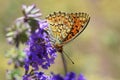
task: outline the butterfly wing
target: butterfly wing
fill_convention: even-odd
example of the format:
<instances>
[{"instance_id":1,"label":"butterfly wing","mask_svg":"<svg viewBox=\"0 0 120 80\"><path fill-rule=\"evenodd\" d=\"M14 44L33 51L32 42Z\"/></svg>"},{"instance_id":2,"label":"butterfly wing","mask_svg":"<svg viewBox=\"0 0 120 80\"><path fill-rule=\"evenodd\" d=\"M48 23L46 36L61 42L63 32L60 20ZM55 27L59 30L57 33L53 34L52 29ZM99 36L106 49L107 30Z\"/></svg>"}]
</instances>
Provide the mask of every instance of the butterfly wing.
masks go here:
<instances>
[{"instance_id":1,"label":"butterfly wing","mask_svg":"<svg viewBox=\"0 0 120 80\"><path fill-rule=\"evenodd\" d=\"M48 30L47 31L49 32L53 39L56 45L57 44L61 44L64 39L66 38L72 27L71 19L70 19L68 14L61 12L53 12L55 13L51 14L47 17L46 18L49 24Z\"/></svg>"},{"instance_id":2,"label":"butterfly wing","mask_svg":"<svg viewBox=\"0 0 120 80\"><path fill-rule=\"evenodd\" d=\"M63 41L63 43L67 43L72 40L76 38L80 33L82 33L87 26L89 22L90 18L88 14L86 13L72 13L68 15L70 16L69 17L72 19L73 23L72 21L73 25L72 23L72 28L69 33Z\"/></svg>"},{"instance_id":3,"label":"butterfly wing","mask_svg":"<svg viewBox=\"0 0 120 80\"><path fill-rule=\"evenodd\" d=\"M53 12L55 13L51 14L47 17L46 18L49 24L50 24L47 31L49 32L55 43L55 44L59 44L61 45L67 43L76 37L84 30L88 23L90 19L91 18L87 15L89 14L83 13L72 13L68 14L70 13L58 12Z\"/></svg>"}]
</instances>

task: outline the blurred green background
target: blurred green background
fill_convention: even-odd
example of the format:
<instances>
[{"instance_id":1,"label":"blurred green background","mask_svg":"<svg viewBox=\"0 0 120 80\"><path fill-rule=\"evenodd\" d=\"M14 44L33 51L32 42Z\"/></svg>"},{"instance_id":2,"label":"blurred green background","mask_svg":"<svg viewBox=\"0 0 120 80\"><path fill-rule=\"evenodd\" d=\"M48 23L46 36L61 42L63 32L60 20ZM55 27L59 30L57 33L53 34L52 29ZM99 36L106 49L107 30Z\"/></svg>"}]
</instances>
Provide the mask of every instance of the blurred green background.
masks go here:
<instances>
[{"instance_id":1,"label":"blurred green background","mask_svg":"<svg viewBox=\"0 0 120 80\"><path fill-rule=\"evenodd\" d=\"M12 66L7 65L8 58L7 60L4 55L6 51L12 47L13 46L8 45L5 38L5 28L12 24L15 19L21 16L22 16L21 9L21 5L24 4L30 5L31 4L36 4L38 8L40 8L41 11L43 15L42 18L55 11L62 11L70 13L73 12L84 12L88 13L91 17L90 24L89 22L88 26L84 32L74 40L64 46L64 50L75 63L76 64L73 64L66 58L68 69L68 71L73 71L77 73L77 74L82 73L84 74L87 79L88 80L120 80L120 36L119 38L120 30L120 0L0 0L0 50L0 80L6 80L5 78L5 74L6 70L12 68ZM56 59L55 64L50 67L49 71L46 72L52 71L56 73L63 73L63 66L61 62L60 54L59 53Z\"/></svg>"}]
</instances>

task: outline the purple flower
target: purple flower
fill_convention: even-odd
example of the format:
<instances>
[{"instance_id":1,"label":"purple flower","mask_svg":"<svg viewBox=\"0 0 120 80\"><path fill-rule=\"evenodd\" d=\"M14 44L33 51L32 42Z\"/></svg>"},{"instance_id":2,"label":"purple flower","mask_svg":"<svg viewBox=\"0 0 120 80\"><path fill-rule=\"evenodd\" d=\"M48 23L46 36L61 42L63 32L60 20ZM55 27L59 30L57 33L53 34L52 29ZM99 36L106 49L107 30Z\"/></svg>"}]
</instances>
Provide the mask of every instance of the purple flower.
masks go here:
<instances>
[{"instance_id":1,"label":"purple flower","mask_svg":"<svg viewBox=\"0 0 120 80\"><path fill-rule=\"evenodd\" d=\"M80 74L78 78L78 80L88 80L82 75L84 74Z\"/></svg>"},{"instance_id":2,"label":"purple flower","mask_svg":"<svg viewBox=\"0 0 120 80\"><path fill-rule=\"evenodd\" d=\"M49 77L47 76L42 72L34 72L31 74L27 74L23 76L23 80L48 80Z\"/></svg>"},{"instance_id":3,"label":"purple flower","mask_svg":"<svg viewBox=\"0 0 120 80\"><path fill-rule=\"evenodd\" d=\"M53 74L52 72L52 75L51 80L64 80L64 77L59 74Z\"/></svg>"},{"instance_id":4,"label":"purple flower","mask_svg":"<svg viewBox=\"0 0 120 80\"><path fill-rule=\"evenodd\" d=\"M28 74L23 76L23 80L86 80L84 76L81 74L79 74L81 75L77 77L75 73L73 72L69 72L65 77L60 75L61 74L53 74L53 73L49 76L46 75L42 72L33 72L33 74Z\"/></svg>"},{"instance_id":5,"label":"purple flower","mask_svg":"<svg viewBox=\"0 0 120 80\"><path fill-rule=\"evenodd\" d=\"M62 76L58 74L57 75L53 74L52 73L52 78L49 80L86 80L84 76L81 74L79 74L81 75L77 77L75 73L74 72L71 72L67 73L65 77Z\"/></svg>"},{"instance_id":6,"label":"purple flower","mask_svg":"<svg viewBox=\"0 0 120 80\"><path fill-rule=\"evenodd\" d=\"M76 74L74 72L70 72L69 74L68 72L64 80L75 80Z\"/></svg>"},{"instance_id":7,"label":"purple flower","mask_svg":"<svg viewBox=\"0 0 120 80\"><path fill-rule=\"evenodd\" d=\"M31 35L29 38L28 42L27 43L28 46L27 47L25 50L25 51L27 55L26 59L25 60L25 69L28 70L29 70L29 66L31 65L35 70L38 70L39 69L39 65L40 66L45 69L49 69L47 68L51 66L50 65L54 63L54 60L56 56L56 49L54 48L53 47L50 40L49 41L49 36L48 34L43 28L47 27L47 23L44 21L45 22L41 21L43 22L39 22L40 28L38 29L33 33Z\"/></svg>"},{"instance_id":8,"label":"purple flower","mask_svg":"<svg viewBox=\"0 0 120 80\"><path fill-rule=\"evenodd\" d=\"M39 20L39 17L43 14L41 14L39 9L35 7L37 6L34 4L29 6L23 5L22 6L22 11L24 16L17 19L18 20L24 20L25 22L29 20L27 19L29 19L32 18L30 19L34 18L34 20Z\"/></svg>"}]
</instances>

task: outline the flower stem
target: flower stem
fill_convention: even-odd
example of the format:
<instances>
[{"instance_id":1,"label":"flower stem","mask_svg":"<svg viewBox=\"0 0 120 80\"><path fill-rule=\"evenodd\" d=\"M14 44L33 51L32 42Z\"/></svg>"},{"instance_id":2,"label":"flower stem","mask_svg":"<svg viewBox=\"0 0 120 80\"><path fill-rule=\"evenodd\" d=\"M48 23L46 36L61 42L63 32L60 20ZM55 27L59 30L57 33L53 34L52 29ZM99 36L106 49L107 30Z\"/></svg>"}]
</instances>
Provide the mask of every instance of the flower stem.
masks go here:
<instances>
[{"instance_id":1,"label":"flower stem","mask_svg":"<svg viewBox=\"0 0 120 80\"><path fill-rule=\"evenodd\" d=\"M62 52L61 55L62 60L65 73L66 76L67 73L67 67L64 55Z\"/></svg>"},{"instance_id":2,"label":"flower stem","mask_svg":"<svg viewBox=\"0 0 120 80\"><path fill-rule=\"evenodd\" d=\"M60 52L61 56L64 69L64 73L66 76L67 72L67 66L63 52L65 52L63 50L63 46L62 45L58 46L58 45L54 47L56 47L58 52Z\"/></svg>"},{"instance_id":3,"label":"flower stem","mask_svg":"<svg viewBox=\"0 0 120 80\"><path fill-rule=\"evenodd\" d=\"M16 49L19 49L19 40L20 36L18 35L17 34L16 41L16 46L15 44Z\"/></svg>"}]
</instances>

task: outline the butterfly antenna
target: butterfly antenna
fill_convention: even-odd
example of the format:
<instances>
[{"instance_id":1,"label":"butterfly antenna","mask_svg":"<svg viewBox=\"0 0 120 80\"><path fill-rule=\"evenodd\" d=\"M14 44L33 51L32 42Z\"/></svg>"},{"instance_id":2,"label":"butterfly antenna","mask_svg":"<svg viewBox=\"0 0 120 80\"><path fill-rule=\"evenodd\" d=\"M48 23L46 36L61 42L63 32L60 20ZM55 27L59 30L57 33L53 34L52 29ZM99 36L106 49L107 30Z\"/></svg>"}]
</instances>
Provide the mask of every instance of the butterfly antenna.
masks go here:
<instances>
[{"instance_id":1,"label":"butterfly antenna","mask_svg":"<svg viewBox=\"0 0 120 80\"><path fill-rule=\"evenodd\" d=\"M72 63L73 64L74 64L73 60L67 55L67 52L66 54L63 50L63 54L64 52L65 56L67 56L67 57Z\"/></svg>"}]
</instances>

